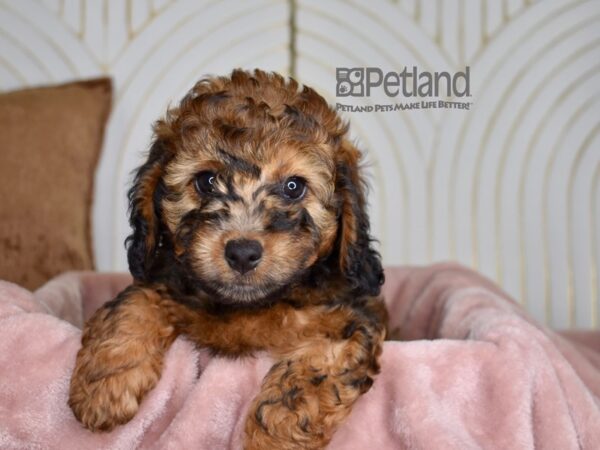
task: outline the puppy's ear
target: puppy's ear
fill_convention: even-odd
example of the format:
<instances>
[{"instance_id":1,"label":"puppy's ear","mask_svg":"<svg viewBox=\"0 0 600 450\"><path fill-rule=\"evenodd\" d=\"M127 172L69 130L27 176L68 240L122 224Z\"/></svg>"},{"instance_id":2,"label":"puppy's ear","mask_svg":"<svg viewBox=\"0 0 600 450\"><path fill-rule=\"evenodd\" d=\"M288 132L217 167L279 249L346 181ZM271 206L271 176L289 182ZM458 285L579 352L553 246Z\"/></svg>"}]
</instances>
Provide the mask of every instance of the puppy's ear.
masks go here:
<instances>
[{"instance_id":1,"label":"puppy's ear","mask_svg":"<svg viewBox=\"0 0 600 450\"><path fill-rule=\"evenodd\" d=\"M147 161L137 169L132 186L128 193L129 205L129 222L133 230L131 235L126 239L127 255L130 272L136 280L146 280L153 261L159 243L161 226L159 215L160 211L160 201L163 195L162 178L168 155L166 145L158 138L151 147Z\"/></svg>"},{"instance_id":2,"label":"puppy's ear","mask_svg":"<svg viewBox=\"0 0 600 450\"><path fill-rule=\"evenodd\" d=\"M361 154L349 141L343 140L336 155L336 190L341 201L340 211L338 240L339 262L341 271L352 284L358 295L378 295L384 280L383 271L379 254L371 247L372 239L369 233L370 227L366 206L365 192L366 186L359 172L359 165Z\"/></svg>"}]
</instances>

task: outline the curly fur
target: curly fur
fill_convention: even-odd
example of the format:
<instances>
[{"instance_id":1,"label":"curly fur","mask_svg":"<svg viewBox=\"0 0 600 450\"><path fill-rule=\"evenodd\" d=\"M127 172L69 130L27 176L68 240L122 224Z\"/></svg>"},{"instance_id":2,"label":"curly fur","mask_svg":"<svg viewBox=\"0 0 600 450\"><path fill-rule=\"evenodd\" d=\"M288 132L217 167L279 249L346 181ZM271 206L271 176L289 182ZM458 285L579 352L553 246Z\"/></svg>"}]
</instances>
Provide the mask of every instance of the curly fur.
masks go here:
<instances>
[{"instance_id":1,"label":"curly fur","mask_svg":"<svg viewBox=\"0 0 600 450\"><path fill-rule=\"evenodd\" d=\"M108 430L129 420L159 377L164 353L176 335L185 334L198 345L223 355L237 357L265 349L278 358L253 404L245 429L246 448L308 449L324 447L357 398L369 389L379 368L377 361L385 334L386 312L379 295L384 276L379 256L372 246L365 196L366 188L360 169L361 152L347 140L348 127L314 90L273 73L235 71L229 76L200 80L176 108L171 109L154 127L155 139L145 163L137 171L129 194L131 234L126 241L128 260L135 284L101 309L88 321L71 384L70 404L77 418L91 430ZM234 270L223 255L226 243L236 239L250 239L259 243L263 253L259 264L247 274ZM306 180L306 194L296 201L282 195L283 182L293 176ZM207 171L215 174L213 193L199 192L195 184L196 176Z\"/></svg>"}]
</instances>

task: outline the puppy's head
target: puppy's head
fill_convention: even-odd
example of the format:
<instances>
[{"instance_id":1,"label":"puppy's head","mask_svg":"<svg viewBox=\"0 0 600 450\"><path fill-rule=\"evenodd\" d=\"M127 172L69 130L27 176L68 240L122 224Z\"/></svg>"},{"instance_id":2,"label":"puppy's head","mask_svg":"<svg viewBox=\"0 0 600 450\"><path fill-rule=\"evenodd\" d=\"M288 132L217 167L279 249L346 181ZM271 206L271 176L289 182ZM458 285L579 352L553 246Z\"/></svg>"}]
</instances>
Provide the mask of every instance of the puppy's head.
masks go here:
<instances>
[{"instance_id":1,"label":"puppy's head","mask_svg":"<svg viewBox=\"0 0 600 450\"><path fill-rule=\"evenodd\" d=\"M235 70L230 77L201 79L180 104L155 125L155 138L147 162L138 169L130 194L130 222L134 231L128 239L128 259L132 275L140 281L151 281L161 252L171 252L175 262L185 268L186 275L221 302L257 302L300 279L317 264L328 265L332 276L344 277L356 294L377 295L382 281L382 272L378 254L371 248L363 185L358 166L361 153L346 140L347 126L315 91L278 75L257 71L251 73Z\"/></svg>"}]
</instances>

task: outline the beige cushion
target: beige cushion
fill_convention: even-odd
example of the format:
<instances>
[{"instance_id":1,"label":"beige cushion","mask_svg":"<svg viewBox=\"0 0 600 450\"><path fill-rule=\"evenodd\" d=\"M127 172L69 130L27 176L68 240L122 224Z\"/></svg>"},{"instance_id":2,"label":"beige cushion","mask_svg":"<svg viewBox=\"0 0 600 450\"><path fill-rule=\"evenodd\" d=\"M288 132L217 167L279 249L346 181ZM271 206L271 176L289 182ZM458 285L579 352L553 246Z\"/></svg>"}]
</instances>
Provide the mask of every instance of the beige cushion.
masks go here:
<instances>
[{"instance_id":1,"label":"beige cushion","mask_svg":"<svg viewBox=\"0 0 600 450\"><path fill-rule=\"evenodd\" d=\"M105 125L110 109L112 92L110 79L103 78L57 86L28 89L0 95L0 279L12 281L31 289L36 288L55 275L66 270L93 269L93 256L91 240L91 208L95 167L100 153Z\"/></svg>"}]
</instances>

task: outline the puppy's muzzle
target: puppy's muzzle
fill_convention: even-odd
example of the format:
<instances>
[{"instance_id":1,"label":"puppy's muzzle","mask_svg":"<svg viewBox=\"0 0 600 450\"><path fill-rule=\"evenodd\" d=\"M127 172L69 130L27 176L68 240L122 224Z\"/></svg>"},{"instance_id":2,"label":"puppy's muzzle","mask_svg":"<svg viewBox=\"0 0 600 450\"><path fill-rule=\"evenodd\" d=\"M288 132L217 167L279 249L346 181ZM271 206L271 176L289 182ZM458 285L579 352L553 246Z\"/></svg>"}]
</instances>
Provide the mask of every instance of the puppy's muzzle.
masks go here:
<instances>
[{"instance_id":1,"label":"puppy's muzzle","mask_svg":"<svg viewBox=\"0 0 600 450\"><path fill-rule=\"evenodd\" d=\"M243 274L257 267L262 257L263 248L259 242L255 240L238 239L228 241L225 247L225 258L231 268L242 274Z\"/></svg>"}]
</instances>

